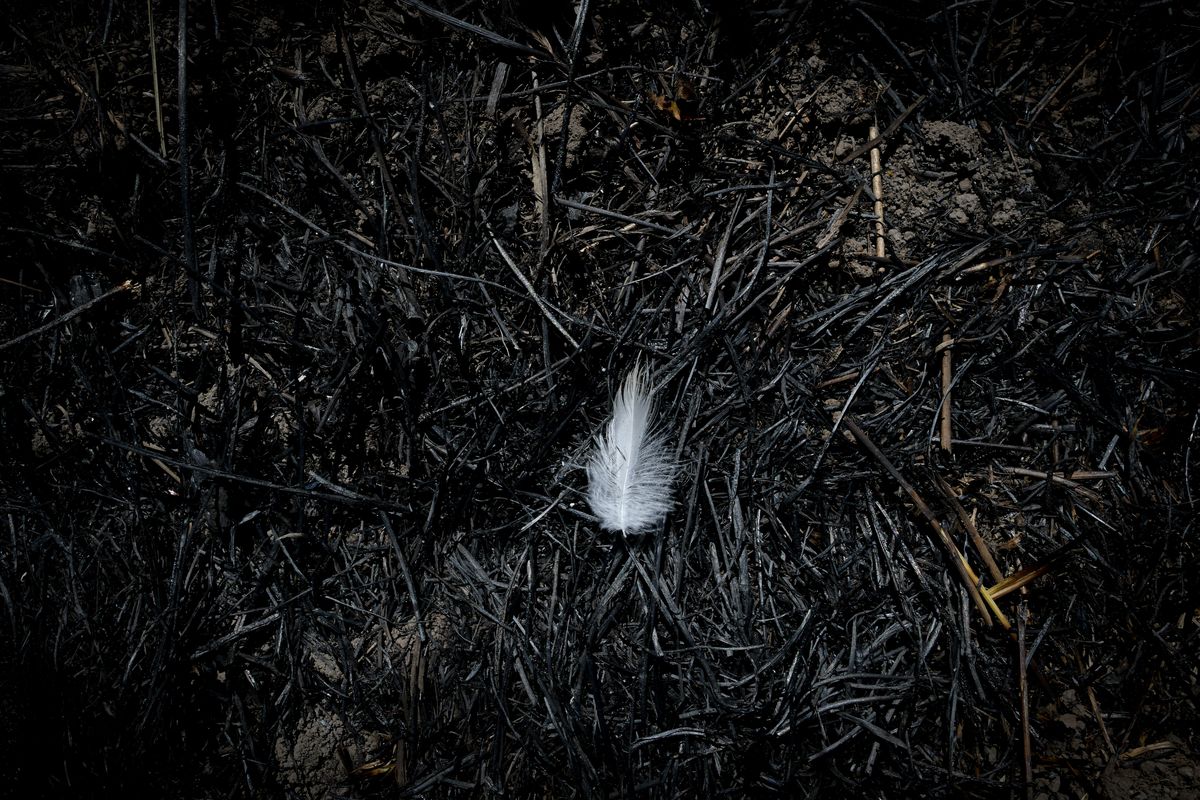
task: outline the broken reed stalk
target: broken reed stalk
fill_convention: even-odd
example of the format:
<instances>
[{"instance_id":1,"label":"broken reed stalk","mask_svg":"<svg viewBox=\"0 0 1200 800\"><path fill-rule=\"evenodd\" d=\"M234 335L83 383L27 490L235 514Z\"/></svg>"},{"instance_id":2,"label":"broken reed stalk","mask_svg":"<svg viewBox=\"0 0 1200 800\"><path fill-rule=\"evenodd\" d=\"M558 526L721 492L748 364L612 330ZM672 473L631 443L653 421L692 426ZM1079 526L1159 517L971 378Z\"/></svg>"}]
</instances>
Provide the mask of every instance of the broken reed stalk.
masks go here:
<instances>
[{"instance_id":1,"label":"broken reed stalk","mask_svg":"<svg viewBox=\"0 0 1200 800\"><path fill-rule=\"evenodd\" d=\"M940 412L940 443L942 451L951 452L952 433L951 423L951 347L953 340L949 333L944 333L940 348L942 351L941 374L942 402Z\"/></svg>"},{"instance_id":2,"label":"broken reed stalk","mask_svg":"<svg viewBox=\"0 0 1200 800\"><path fill-rule=\"evenodd\" d=\"M884 208L882 196L881 152L877 142L870 150L870 159L872 190L874 197L875 229L875 255L879 258L885 258L885 235ZM877 126L872 125L869 131L869 140L874 141L880 138Z\"/></svg>"},{"instance_id":3,"label":"broken reed stalk","mask_svg":"<svg viewBox=\"0 0 1200 800\"><path fill-rule=\"evenodd\" d=\"M1025 568L1004 579L989 589L988 594L993 600L997 600L1024 587L1037 578L1049 573L1054 559L1050 559L1036 566Z\"/></svg>"},{"instance_id":4,"label":"broken reed stalk","mask_svg":"<svg viewBox=\"0 0 1200 800\"><path fill-rule=\"evenodd\" d=\"M1027 617L1027 607L1023 600L1018 611L1018 629L1017 634L1018 654L1018 676L1021 716L1023 767L1022 777L1025 796L1028 800L1033 799L1033 786L1029 716L1029 698L1027 674L1025 641Z\"/></svg>"},{"instance_id":5,"label":"broken reed stalk","mask_svg":"<svg viewBox=\"0 0 1200 800\"><path fill-rule=\"evenodd\" d=\"M984 563L993 581L993 585L988 591L993 600L999 598L995 588L1004 580L1003 575L996 562L987 543L980 534L973 518L966 510L947 482L939 475L935 475L938 486L963 527L968 533L977 552Z\"/></svg>"},{"instance_id":6,"label":"broken reed stalk","mask_svg":"<svg viewBox=\"0 0 1200 800\"><path fill-rule=\"evenodd\" d=\"M972 599L985 625L991 627L993 614L1006 630L1011 629L1011 624L986 591L981 588L981 581L968 564L965 557L951 539L937 518L915 489L871 440L859 425L848 416L842 416L841 421L865 450L872 455L907 494L920 513L930 524L938 541L945 550L962 582Z\"/></svg>"}]
</instances>

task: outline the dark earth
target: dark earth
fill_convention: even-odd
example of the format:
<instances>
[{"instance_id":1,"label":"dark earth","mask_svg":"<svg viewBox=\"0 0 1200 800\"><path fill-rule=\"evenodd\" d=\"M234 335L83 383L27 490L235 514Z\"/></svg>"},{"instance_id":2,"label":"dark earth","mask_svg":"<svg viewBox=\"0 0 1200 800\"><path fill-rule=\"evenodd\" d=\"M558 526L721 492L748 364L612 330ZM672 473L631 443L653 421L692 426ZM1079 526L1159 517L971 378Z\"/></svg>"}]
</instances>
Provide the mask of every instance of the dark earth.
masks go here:
<instances>
[{"instance_id":1,"label":"dark earth","mask_svg":"<svg viewBox=\"0 0 1200 800\"><path fill-rule=\"evenodd\" d=\"M1200 798L1200 602L1196 511L1200 465L1200 7L1188 2L598 2L93 2L10 3L0 19L0 795L14 797L857 797ZM623 375L637 363L649 370L680 472L662 528L635 538L602 532L587 507L585 462Z\"/></svg>"}]
</instances>

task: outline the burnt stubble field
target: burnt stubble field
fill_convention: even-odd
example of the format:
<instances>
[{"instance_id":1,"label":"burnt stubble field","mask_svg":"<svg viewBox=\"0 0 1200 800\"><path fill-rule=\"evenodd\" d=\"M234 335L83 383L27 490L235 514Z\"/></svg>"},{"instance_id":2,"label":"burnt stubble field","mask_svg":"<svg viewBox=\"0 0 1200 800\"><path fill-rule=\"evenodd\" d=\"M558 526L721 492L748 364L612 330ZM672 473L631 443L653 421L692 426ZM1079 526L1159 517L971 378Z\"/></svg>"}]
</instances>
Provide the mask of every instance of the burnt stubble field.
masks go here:
<instances>
[{"instance_id":1,"label":"burnt stubble field","mask_svg":"<svg viewBox=\"0 0 1200 800\"><path fill-rule=\"evenodd\" d=\"M1196 798L1199 793L1200 605L1195 514L1199 484L1200 11L1188 2L695 3L368 0L364 2L47 2L10 4L0 27L0 793L16 797L794 797ZM625 373L645 368L677 475L663 524L636 537L602 531L588 506L586 464Z\"/></svg>"}]
</instances>

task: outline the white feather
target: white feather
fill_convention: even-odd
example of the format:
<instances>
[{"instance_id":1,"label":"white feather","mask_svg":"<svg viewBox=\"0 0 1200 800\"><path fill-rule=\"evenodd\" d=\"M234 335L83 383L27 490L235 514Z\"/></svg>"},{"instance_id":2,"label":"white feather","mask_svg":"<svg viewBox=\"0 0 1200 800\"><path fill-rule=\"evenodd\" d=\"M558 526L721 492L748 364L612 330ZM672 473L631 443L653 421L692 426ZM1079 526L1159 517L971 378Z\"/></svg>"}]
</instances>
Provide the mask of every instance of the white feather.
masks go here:
<instances>
[{"instance_id":1,"label":"white feather","mask_svg":"<svg viewBox=\"0 0 1200 800\"><path fill-rule=\"evenodd\" d=\"M666 436L654 426L654 407L652 397L646 386L646 377L638 366L627 375L614 401L613 414L603 435L596 437L596 446L587 468L589 481L588 500L603 529L628 534L641 533L657 525L672 506L671 493L676 467L669 454Z\"/></svg>"}]
</instances>

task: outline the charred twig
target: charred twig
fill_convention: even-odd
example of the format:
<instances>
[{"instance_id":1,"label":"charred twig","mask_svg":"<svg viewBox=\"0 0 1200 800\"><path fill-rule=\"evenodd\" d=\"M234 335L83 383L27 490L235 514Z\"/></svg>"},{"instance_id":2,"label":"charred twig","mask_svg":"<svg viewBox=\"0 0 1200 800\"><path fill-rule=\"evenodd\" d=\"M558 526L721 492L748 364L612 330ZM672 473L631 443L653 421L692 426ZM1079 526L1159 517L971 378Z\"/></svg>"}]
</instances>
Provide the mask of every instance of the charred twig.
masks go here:
<instances>
[{"instance_id":1,"label":"charred twig","mask_svg":"<svg viewBox=\"0 0 1200 800\"><path fill-rule=\"evenodd\" d=\"M1022 783L1027 800L1032 800L1034 791L1032 765L1029 708L1029 696L1025 644L1025 635L1028 615L1026 606L1023 601L1018 609L1017 624L1017 645L1018 688L1020 703L1020 715L1022 746Z\"/></svg>"},{"instance_id":2,"label":"charred twig","mask_svg":"<svg viewBox=\"0 0 1200 800\"><path fill-rule=\"evenodd\" d=\"M815 247L819 249L824 247L837 238L850 210L856 205L863 191L863 187L859 186L849 199L841 206L831 219L827 231L815 242Z\"/></svg>"},{"instance_id":3,"label":"charred twig","mask_svg":"<svg viewBox=\"0 0 1200 800\"><path fill-rule=\"evenodd\" d=\"M159 154L164 160L167 156L166 138L163 119L157 56L157 41L151 0L147 0L146 5L148 25L148 36L150 48L151 70L153 86L153 94L155 106L155 118L157 130L159 137Z\"/></svg>"},{"instance_id":4,"label":"charred twig","mask_svg":"<svg viewBox=\"0 0 1200 800\"><path fill-rule=\"evenodd\" d=\"M478 36L495 45L536 57L544 57L548 54L500 35L494 32L450 15L434 8L419 0L399 0L403 3L450 26Z\"/></svg>"},{"instance_id":5,"label":"charred twig","mask_svg":"<svg viewBox=\"0 0 1200 800\"><path fill-rule=\"evenodd\" d=\"M590 0L581 0L576 11L576 17L566 49L567 92L564 101L563 117L560 132L560 139L553 180L547 191L547 199L550 192L558 192L560 187L570 140L569 134L576 103L574 98L575 76L580 48L590 14Z\"/></svg>"},{"instance_id":6,"label":"charred twig","mask_svg":"<svg viewBox=\"0 0 1200 800\"><path fill-rule=\"evenodd\" d=\"M551 205L550 200L551 187L548 174L547 157L545 142L546 133L540 94L534 94L534 102L536 126L531 145L531 172L535 201L538 212L540 232L539 236L538 265L543 263L549 250L551 237L550 224ZM532 78L536 89L538 83L538 75L534 71Z\"/></svg>"},{"instance_id":7,"label":"charred twig","mask_svg":"<svg viewBox=\"0 0 1200 800\"><path fill-rule=\"evenodd\" d=\"M713 263L709 286L704 309L712 311L716 293L721 278L721 273L724 266L730 238L739 216L744 196L738 195L725 230L713 259Z\"/></svg>"},{"instance_id":8,"label":"charred twig","mask_svg":"<svg viewBox=\"0 0 1200 800\"><path fill-rule=\"evenodd\" d=\"M689 236L688 229L674 229L652 222L603 208L569 200L560 196L555 196L554 201L564 207L595 214L642 227L662 233L672 237Z\"/></svg>"},{"instance_id":9,"label":"charred twig","mask_svg":"<svg viewBox=\"0 0 1200 800\"><path fill-rule=\"evenodd\" d=\"M1110 479L1118 476L1113 472L1101 470L1079 470L1064 475L1018 467L1003 467L1004 471L1010 474L1050 481L1071 488L1081 488L1077 482L1081 481Z\"/></svg>"},{"instance_id":10,"label":"charred twig","mask_svg":"<svg viewBox=\"0 0 1200 800\"><path fill-rule=\"evenodd\" d=\"M868 141L841 157L840 163L845 164L851 163L869 151L878 147L889 138L912 113L927 99L922 95L910 105L889 124L882 132L868 139Z\"/></svg>"},{"instance_id":11,"label":"charred twig","mask_svg":"<svg viewBox=\"0 0 1200 800\"><path fill-rule=\"evenodd\" d=\"M979 532L972 517L967 512L950 486L940 475L935 475L935 479L943 496L951 506L959 522L968 533L977 552L984 563L993 582L988 591L993 599L998 599L997 586L1003 581L1003 575L995 560L990 548Z\"/></svg>"},{"instance_id":12,"label":"charred twig","mask_svg":"<svg viewBox=\"0 0 1200 800\"><path fill-rule=\"evenodd\" d=\"M85 302L45 324L0 344L0 351L19 344L33 338L73 319L94 306L121 292L139 289L138 285L129 280L92 299Z\"/></svg>"},{"instance_id":13,"label":"charred twig","mask_svg":"<svg viewBox=\"0 0 1200 800\"><path fill-rule=\"evenodd\" d=\"M310 475L313 480L326 486L333 491L325 492L280 484L168 456L150 449L105 437L99 437L100 441L117 448L197 474L277 492L321 501L408 513L410 508L392 502L366 496L327 481L314 473Z\"/></svg>"},{"instance_id":14,"label":"charred twig","mask_svg":"<svg viewBox=\"0 0 1200 800\"><path fill-rule=\"evenodd\" d=\"M546 318L564 337L574 348L578 349L579 345L553 313L509 255L492 232L489 224L484 220L484 226L493 245L509 268L517 278Z\"/></svg>"},{"instance_id":15,"label":"charred twig","mask_svg":"<svg viewBox=\"0 0 1200 800\"><path fill-rule=\"evenodd\" d=\"M201 315L200 298L200 276L195 252L194 235L194 220L192 216L191 173L188 88L188 49L187 40L188 18L188 0L179 0L178 7L177 51L177 82L178 86L177 105L178 130L179 192L182 221L183 258L193 313L198 319Z\"/></svg>"},{"instance_id":16,"label":"charred twig","mask_svg":"<svg viewBox=\"0 0 1200 800\"><path fill-rule=\"evenodd\" d=\"M945 333L940 348L942 352L941 363L941 379L942 401L940 405L940 444L943 451L950 452L952 445L951 410L951 391L952 383L951 360L951 347L954 341L950 334Z\"/></svg>"}]
</instances>

